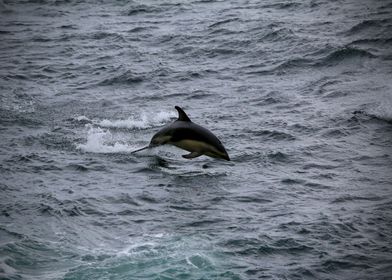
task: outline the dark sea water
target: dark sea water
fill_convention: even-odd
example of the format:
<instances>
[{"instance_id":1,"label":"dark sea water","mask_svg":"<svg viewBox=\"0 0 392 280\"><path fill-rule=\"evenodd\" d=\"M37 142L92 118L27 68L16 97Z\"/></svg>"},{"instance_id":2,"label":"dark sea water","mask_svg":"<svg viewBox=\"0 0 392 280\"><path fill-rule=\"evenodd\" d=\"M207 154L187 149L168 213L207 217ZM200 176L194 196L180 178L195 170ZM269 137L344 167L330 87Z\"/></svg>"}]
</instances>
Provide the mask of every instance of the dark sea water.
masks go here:
<instances>
[{"instance_id":1,"label":"dark sea water","mask_svg":"<svg viewBox=\"0 0 392 280\"><path fill-rule=\"evenodd\" d=\"M22 0L0 2L0 279L392 279L392 3L388 1L272 1L65 1ZM177 117L174 105L182 106L193 121L213 131L223 142L232 160L228 162L203 156L192 160L181 158L186 152L173 147L163 147L135 154L129 152L147 144L154 133Z\"/></svg>"}]
</instances>

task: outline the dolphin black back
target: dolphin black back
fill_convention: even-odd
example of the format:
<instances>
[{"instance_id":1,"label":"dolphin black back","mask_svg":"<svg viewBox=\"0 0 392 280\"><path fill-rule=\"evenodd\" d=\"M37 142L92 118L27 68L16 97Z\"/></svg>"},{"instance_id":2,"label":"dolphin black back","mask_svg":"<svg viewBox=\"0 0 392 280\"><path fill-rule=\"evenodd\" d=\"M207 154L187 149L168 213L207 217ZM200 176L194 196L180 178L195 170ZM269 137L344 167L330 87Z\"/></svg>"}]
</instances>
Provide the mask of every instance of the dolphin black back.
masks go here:
<instances>
[{"instance_id":1,"label":"dolphin black back","mask_svg":"<svg viewBox=\"0 0 392 280\"><path fill-rule=\"evenodd\" d=\"M178 142L182 140L192 140L206 143L215 147L220 151L225 152L225 150L222 144L218 138L211 132L207 129L196 124L191 122L176 121L176 122L172 124L172 129L173 127L171 142Z\"/></svg>"}]
</instances>

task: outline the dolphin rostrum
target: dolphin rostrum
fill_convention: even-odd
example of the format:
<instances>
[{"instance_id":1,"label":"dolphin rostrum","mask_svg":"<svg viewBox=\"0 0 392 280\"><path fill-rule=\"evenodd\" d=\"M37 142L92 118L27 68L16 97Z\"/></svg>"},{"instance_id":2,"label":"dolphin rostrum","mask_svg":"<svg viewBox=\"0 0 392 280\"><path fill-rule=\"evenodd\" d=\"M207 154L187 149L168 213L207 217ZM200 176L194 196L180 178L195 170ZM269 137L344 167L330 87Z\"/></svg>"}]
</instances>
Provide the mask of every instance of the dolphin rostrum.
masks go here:
<instances>
[{"instance_id":1,"label":"dolphin rostrum","mask_svg":"<svg viewBox=\"0 0 392 280\"><path fill-rule=\"evenodd\" d=\"M183 155L184 158L189 159L195 158L204 155L215 158L224 159L229 161L230 159L224 147L218 138L213 133L197 124L193 123L184 111L179 106L175 106L175 108L178 112L179 116L177 120L170 124L164 127L153 136L149 145L140 149L133 151L132 153L162 145L170 144L190 152L189 154Z\"/></svg>"}]
</instances>

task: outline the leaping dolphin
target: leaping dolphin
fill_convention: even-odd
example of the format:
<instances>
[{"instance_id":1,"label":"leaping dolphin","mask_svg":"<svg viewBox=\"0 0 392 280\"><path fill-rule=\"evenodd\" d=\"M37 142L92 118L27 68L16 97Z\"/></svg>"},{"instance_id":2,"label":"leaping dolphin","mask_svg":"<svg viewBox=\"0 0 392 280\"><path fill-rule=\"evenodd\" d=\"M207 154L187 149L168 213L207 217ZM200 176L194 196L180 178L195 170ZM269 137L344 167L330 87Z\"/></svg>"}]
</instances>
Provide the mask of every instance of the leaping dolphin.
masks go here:
<instances>
[{"instance_id":1,"label":"leaping dolphin","mask_svg":"<svg viewBox=\"0 0 392 280\"><path fill-rule=\"evenodd\" d=\"M190 152L189 154L183 155L184 158L189 159L195 158L204 155L215 158L224 159L230 161L230 159L224 147L219 139L211 132L207 129L200 126L192 122L185 112L179 106L175 106L175 108L178 112L179 115L177 120L158 131L152 138L149 145L140 149L133 151L132 153L151 148L167 144L170 144Z\"/></svg>"}]
</instances>

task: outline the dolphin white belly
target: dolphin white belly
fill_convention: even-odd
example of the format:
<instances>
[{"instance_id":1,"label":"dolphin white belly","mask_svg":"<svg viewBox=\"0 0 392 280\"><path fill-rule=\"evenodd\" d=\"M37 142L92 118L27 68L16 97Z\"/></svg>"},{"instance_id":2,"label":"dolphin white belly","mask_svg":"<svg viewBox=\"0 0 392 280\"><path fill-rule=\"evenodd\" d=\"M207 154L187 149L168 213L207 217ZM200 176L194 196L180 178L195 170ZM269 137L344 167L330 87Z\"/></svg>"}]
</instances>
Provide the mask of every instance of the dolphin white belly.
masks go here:
<instances>
[{"instance_id":1,"label":"dolphin white belly","mask_svg":"<svg viewBox=\"0 0 392 280\"><path fill-rule=\"evenodd\" d=\"M171 143L173 145L190 152L195 152L199 154L204 154L208 156L217 157L224 156L224 154L218 150L213 146L201 141L186 139L180 141Z\"/></svg>"}]
</instances>

